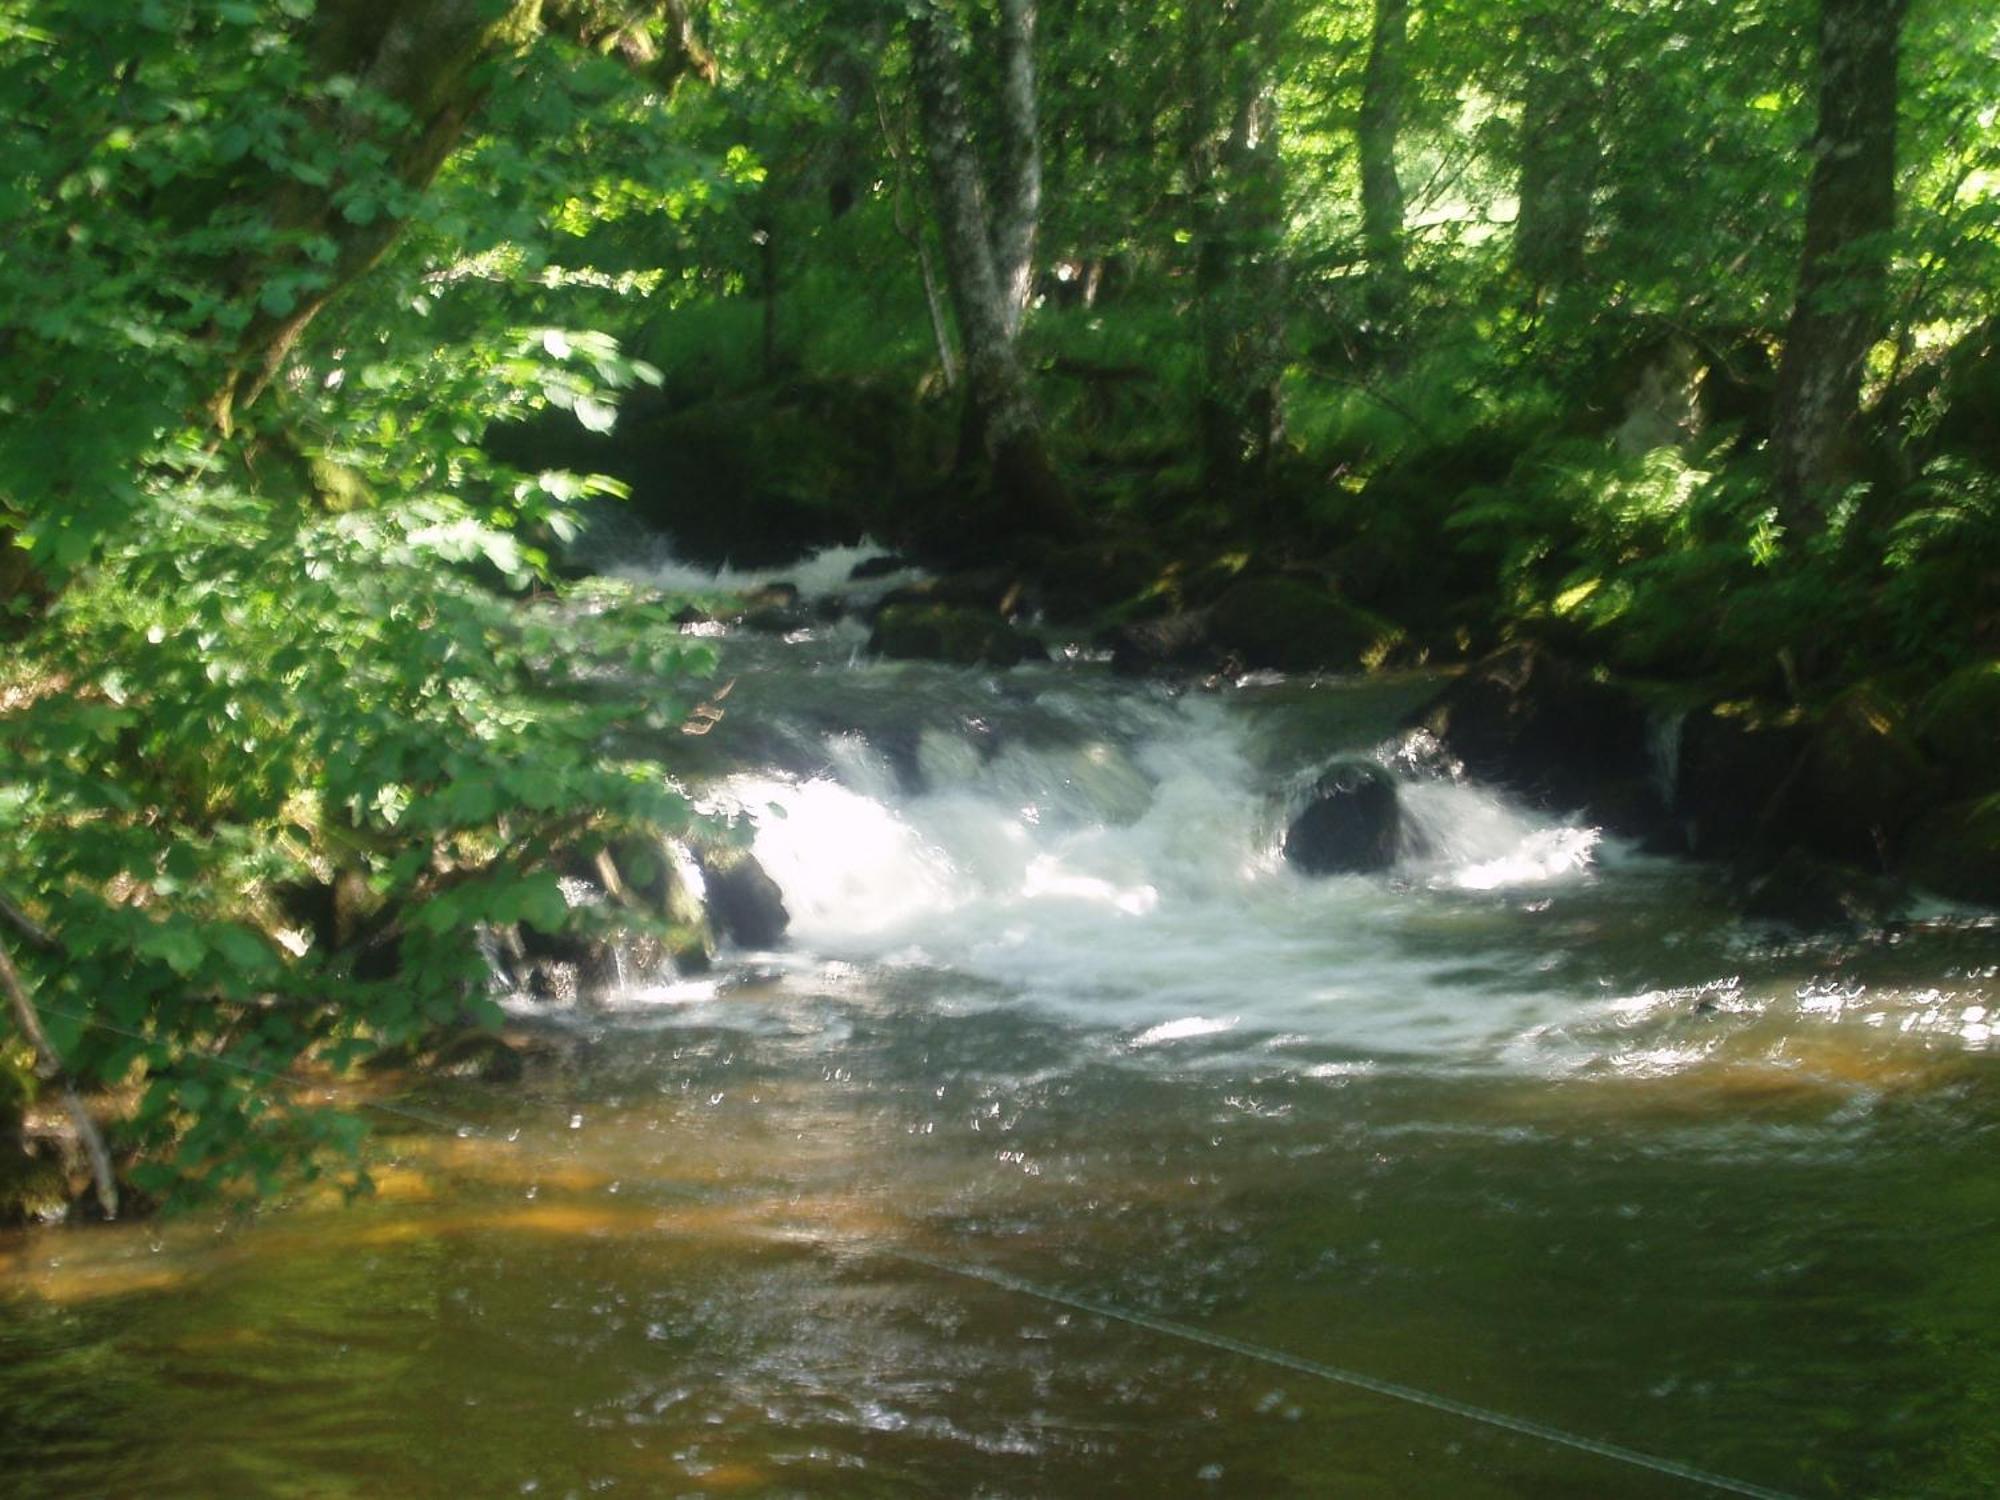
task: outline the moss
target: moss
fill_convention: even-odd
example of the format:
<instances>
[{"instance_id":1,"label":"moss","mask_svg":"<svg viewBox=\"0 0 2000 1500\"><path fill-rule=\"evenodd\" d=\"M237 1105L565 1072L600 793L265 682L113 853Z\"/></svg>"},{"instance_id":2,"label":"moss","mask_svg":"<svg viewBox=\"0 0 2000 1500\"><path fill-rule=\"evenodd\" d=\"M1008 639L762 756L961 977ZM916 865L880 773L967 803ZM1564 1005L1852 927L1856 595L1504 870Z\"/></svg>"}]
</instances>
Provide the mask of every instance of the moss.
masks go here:
<instances>
[{"instance_id":1,"label":"moss","mask_svg":"<svg viewBox=\"0 0 2000 1500\"><path fill-rule=\"evenodd\" d=\"M1214 644L1237 655L1247 666L1290 671L1321 669L1352 670L1371 663L1403 634L1395 625L1310 584L1283 577L1243 580L1230 587L1215 603L1210 622Z\"/></svg>"},{"instance_id":2,"label":"moss","mask_svg":"<svg viewBox=\"0 0 2000 1500\"><path fill-rule=\"evenodd\" d=\"M881 655L905 659L931 660L963 665L1012 666L1037 654L1034 642L991 614L943 605L909 603L890 605L878 616L869 648Z\"/></svg>"},{"instance_id":3,"label":"moss","mask_svg":"<svg viewBox=\"0 0 2000 1500\"><path fill-rule=\"evenodd\" d=\"M1966 666L1953 673L1924 699L1915 716L1919 743L1944 769L1955 787L1969 792L2000 790L2000 765L1993 753L1996 732L2000 732L2000 658Z\"/></svg>"}]
</instances>

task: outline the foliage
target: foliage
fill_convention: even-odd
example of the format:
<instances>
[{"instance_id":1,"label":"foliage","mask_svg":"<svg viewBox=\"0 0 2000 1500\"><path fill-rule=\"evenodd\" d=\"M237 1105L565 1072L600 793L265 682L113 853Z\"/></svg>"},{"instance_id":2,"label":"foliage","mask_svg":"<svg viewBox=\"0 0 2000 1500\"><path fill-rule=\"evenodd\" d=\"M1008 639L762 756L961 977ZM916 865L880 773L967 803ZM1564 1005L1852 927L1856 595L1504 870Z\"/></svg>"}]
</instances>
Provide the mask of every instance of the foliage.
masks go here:
<instances>
[{"instance_id":1,"label":"foliage","mask_svg":"<svg viewBox=\"0 0 2000 1500\"><path fill-rule=\"evenodd\" d=\"M0 282L9 363L0 384L0 536L26 554L40 587L10 591L19 639L0 687L0 887L54 939L21 959L70 1073L131 1100L121 1139L141 1188L186 1200L320 1166L324 1147L353 1147L357 1122L268 1085L299 1064L339 1071L371 1052L494 1018L476 934L517 921L552 933L590 919L565 901L556 876L582 831L680 827L690 814L666 767L610 748L679 722L710 653L685 647L662 602L604 594L569 602L547 588L548 550L573 532L575 505L621 487L586 474L511 471L485 452L491 424L560 409L596 431L614 424L619 389L659 375L578 318L646 294L645 278L562 266L559 253L642 197L695 196L710 175L685 153L646 151L660 106L623 71L543 45L499 58L488 80L489 125L428 193L351 135L354 116L397 112L345 74L321 74L311 1L126 6L52 0L0 37L0 83L14 139L0 202L12 227ZM289 228L288 183L330 192L347 224L396 221L390 262L310 327L261 403L218 435L203 413L253 323L332 285L338 252ZM580 171L580 138L612 135L624 149L603 171Z\"/></svg>"}]
</instances>

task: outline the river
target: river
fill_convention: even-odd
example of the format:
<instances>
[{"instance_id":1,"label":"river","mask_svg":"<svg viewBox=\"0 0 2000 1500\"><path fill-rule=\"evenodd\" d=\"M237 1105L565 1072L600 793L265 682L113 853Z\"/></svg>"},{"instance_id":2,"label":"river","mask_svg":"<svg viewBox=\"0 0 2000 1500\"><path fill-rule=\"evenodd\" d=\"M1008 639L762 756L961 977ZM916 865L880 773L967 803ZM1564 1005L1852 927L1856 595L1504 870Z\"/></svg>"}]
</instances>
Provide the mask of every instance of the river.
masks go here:
<instances>
[{"instance_id":1,"label":"river","mask_svg":"<svg viewBox=\"0 0 2000 1500\"><path fill-rule=\"evenodd\" d=\"M1934 907L1883 933L1806 939L1736 919L1710 871L1640 853L1404 757L1405 856L1388 876L1304 880L1278 854L1287 811L1333 756L1396 753L1395 724L1435 686L1418 677L1170 688L1117 680L1084 658L994 673L868 659L856 623L720 640L729 717L713 737L738 768L704 794L757 820L756 854L787 896L791 942L691 979L645 975L574 1010L512 1003L537 1052L522 1084L428 1080L371 1101L422 1115L383 1115L379 1195L349 1208L303 1189L251 1216L0 1236L0 1494L315 1497L520 1495L1636 1497L1714 1494L1698 1474L1796 1496L1987 1496L2000 1484L2000 1071L1989 1048L2000 1014L1993 919ZM833 555L802 580L834 588L853 558Z\"/></svg>"}]
</instances>

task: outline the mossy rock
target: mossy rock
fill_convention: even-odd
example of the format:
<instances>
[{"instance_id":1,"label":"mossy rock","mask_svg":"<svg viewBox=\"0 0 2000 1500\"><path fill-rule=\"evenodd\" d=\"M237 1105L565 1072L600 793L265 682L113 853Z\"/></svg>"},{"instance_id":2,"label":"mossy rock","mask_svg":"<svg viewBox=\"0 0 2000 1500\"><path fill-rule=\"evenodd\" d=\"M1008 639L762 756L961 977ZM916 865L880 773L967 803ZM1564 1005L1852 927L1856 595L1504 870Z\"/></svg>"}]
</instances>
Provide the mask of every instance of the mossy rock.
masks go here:
<instances>
[{"instance_id":1,"label":"mossy rock","mask_svg":"<svg viewBox=\"0 0 2000 1500\"><path fill-rule=\"evenodd\" d=\"M487 1031L469 1031L450 1038L434 1049L429 1060L429 1070L442 1076L496 1083L518 1082L525 1074L525 1061L520 1051L502 1038Z\"/></svg>"},{"instance_id":2,"label":"mossy rock","mask_svg":"<svg viewBox=\"0 0 2000 1500\"><path fill-rule=\"evenodd\" d=\"M1657 793L1644 794L1652 776L1649 709L1639 694L1533 642L1520 642L1479 661L1406 720L1407 726L1428 731L1474 778L1508 788L1543 805L1564 809L1616 808L1620 829L1637 831L1659 812Z\"/></svg>"},{"instance_id":3,"label":"mossy rock","mask_svg":"<svg viewBox=\"0 0 2000 1500\"><path fill-rule=\"evenodd\" d=\"M1915 715L1917 743L1937 762L1954 789L1970 793L2000 790L2000 757L1995 754L1996 741L2000 741L2000 658L1966 666L1953 673L1924 699Z\"/></svg>"},{"instance_id":4,"label":"mossy rock","mask_svg":"<svg viewBox=\"0 0 2000 1500\"><path fill-rule=\"evenodd\" d=\"M1894 855L1914 821L1936 801L1942 784L1937 770L1919 747L1905 706L1880 686L1864 683L1850 689L1832 703L1815 724L1799 774L1769 814L1769 825L1779 844L1797 845L1831 857L1879 867Z\"/></svg>"},{"instance_id":5,"label":"mossy rock","mask_svg":"<svg viewBox=\"0 0 2000 1500\"><path fill-rule=\"evenodd\" d=\"M1901 907L1902 893L1893 883L1843 863L1822 859L1796 848L1783 853L1774 863L1748 879L1739 900L1745 916L1779 922L1806 931L1873 928L1888 920Z\"/></svg>"},{"instance_id":6,"label":"mossy rock","mask_svg":"<svg viewBox=\"0 0 2000 1500\"><path fill-rule=\"evenodd\" d=\"M1396 626L1311 584L1287 577L1239 580L1217 599L1209 615L1210 638L1216 646L1234 654L1248 667L1290 671L1325 669L1352 671L1361 668L1402 636Z\"/></svg>"},{"instance_id":7,"label":"mossy rock","mask_svg":"<svg viewBox=\"0 0 2000 1500\"><path fill-rule=\"evenodd\" d=\"M1906 862L1907 875L1915 884L1950 898L2000 907L2000 793L1983 797L1947 805L1923 819L1912 832Z\"/></svg>"},{"instance_id":8,"label":"mossy rock","mask_svg":"<svg viewBox=\"0 0 2000 1500\"><path fill-rule=\"evenodd\" d=\"M0 1228L59 1221L66 1216L70 1205L70 1186L67 1175L58 1163L23 1147L18 1138L0 1130Z\"/></svg>"},{"instance_id":9,"label":"mossy rock","mask_svg":"<svg viewBox=\"0 0 2000 1500\"><path fill-rule=\"evenodd\" d=\"M1028 659L1042 659L1046 654L1038 643L990 613L938 604L902 603L890 605L879 613L869 644L870 651L893 658L938 661L967 666L1010 667Z\"/></svg>"}]
</instances>

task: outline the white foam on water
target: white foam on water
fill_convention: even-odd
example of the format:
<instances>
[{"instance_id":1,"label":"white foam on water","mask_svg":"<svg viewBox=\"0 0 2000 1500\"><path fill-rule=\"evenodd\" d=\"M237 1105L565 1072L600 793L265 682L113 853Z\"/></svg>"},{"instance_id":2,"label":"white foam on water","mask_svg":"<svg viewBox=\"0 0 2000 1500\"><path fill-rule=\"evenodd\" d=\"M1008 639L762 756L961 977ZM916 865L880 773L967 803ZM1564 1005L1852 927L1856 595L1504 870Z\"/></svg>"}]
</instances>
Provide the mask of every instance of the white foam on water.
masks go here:
<instances>
[{"instance_id":1,"label":"white foam on water","mask_svg":"<svg viewBox=\"0 0 2000 1500\"><path fill-rule=\"evenodd\" d=\"M682 560L662 546L642 560L627 560L609 569L614 576L671 592L696 594L745 593L780 582L796 586L801 597L808 600L838 595L862 604L923 575L916 568L902 568L858 581L850 577L858 565L887 555L887 550L865 539L855 546L829 548L787 565L753 569L711 567Z\"/></svg>"},{"instance_id":2,"label":"white foam on water","mask_svg":"<svg viewBox=\"0 0 2000 1500\"><path fill-rule=\"evenodd\" d=\"M1444 959L1407 940L1403 924L1438 892L1488 892L1569 881L1587 868L1596 834L1526 814L1489 790L1444 783L1406 786L1426 848L1391 876L1305 879L1286 867L1279 850L1288 808L1253 767L1246 723L1224 700L1193 694L1174 703L1133 702L1128 737L1089 735L1067 743L1004 742L992 755L947 730L926 730L918 755L925 789L905 794L885 759L852 734L828 737L829 774L804 779L742 775L725 784L721 800L756 820L755 854L784 892L792 916L791 945L802 959L944 966L1008 986L1039 1005L1164 1041L1190 1019L1226 1015L1247 1034L1285 1031L1377 1049L1431 1051L1487 1044L1510 1032L1533 991L1513 992L1507 1006L1467 1005L1465 992L1430 982Z\"/></svg>"}]
</instances>

